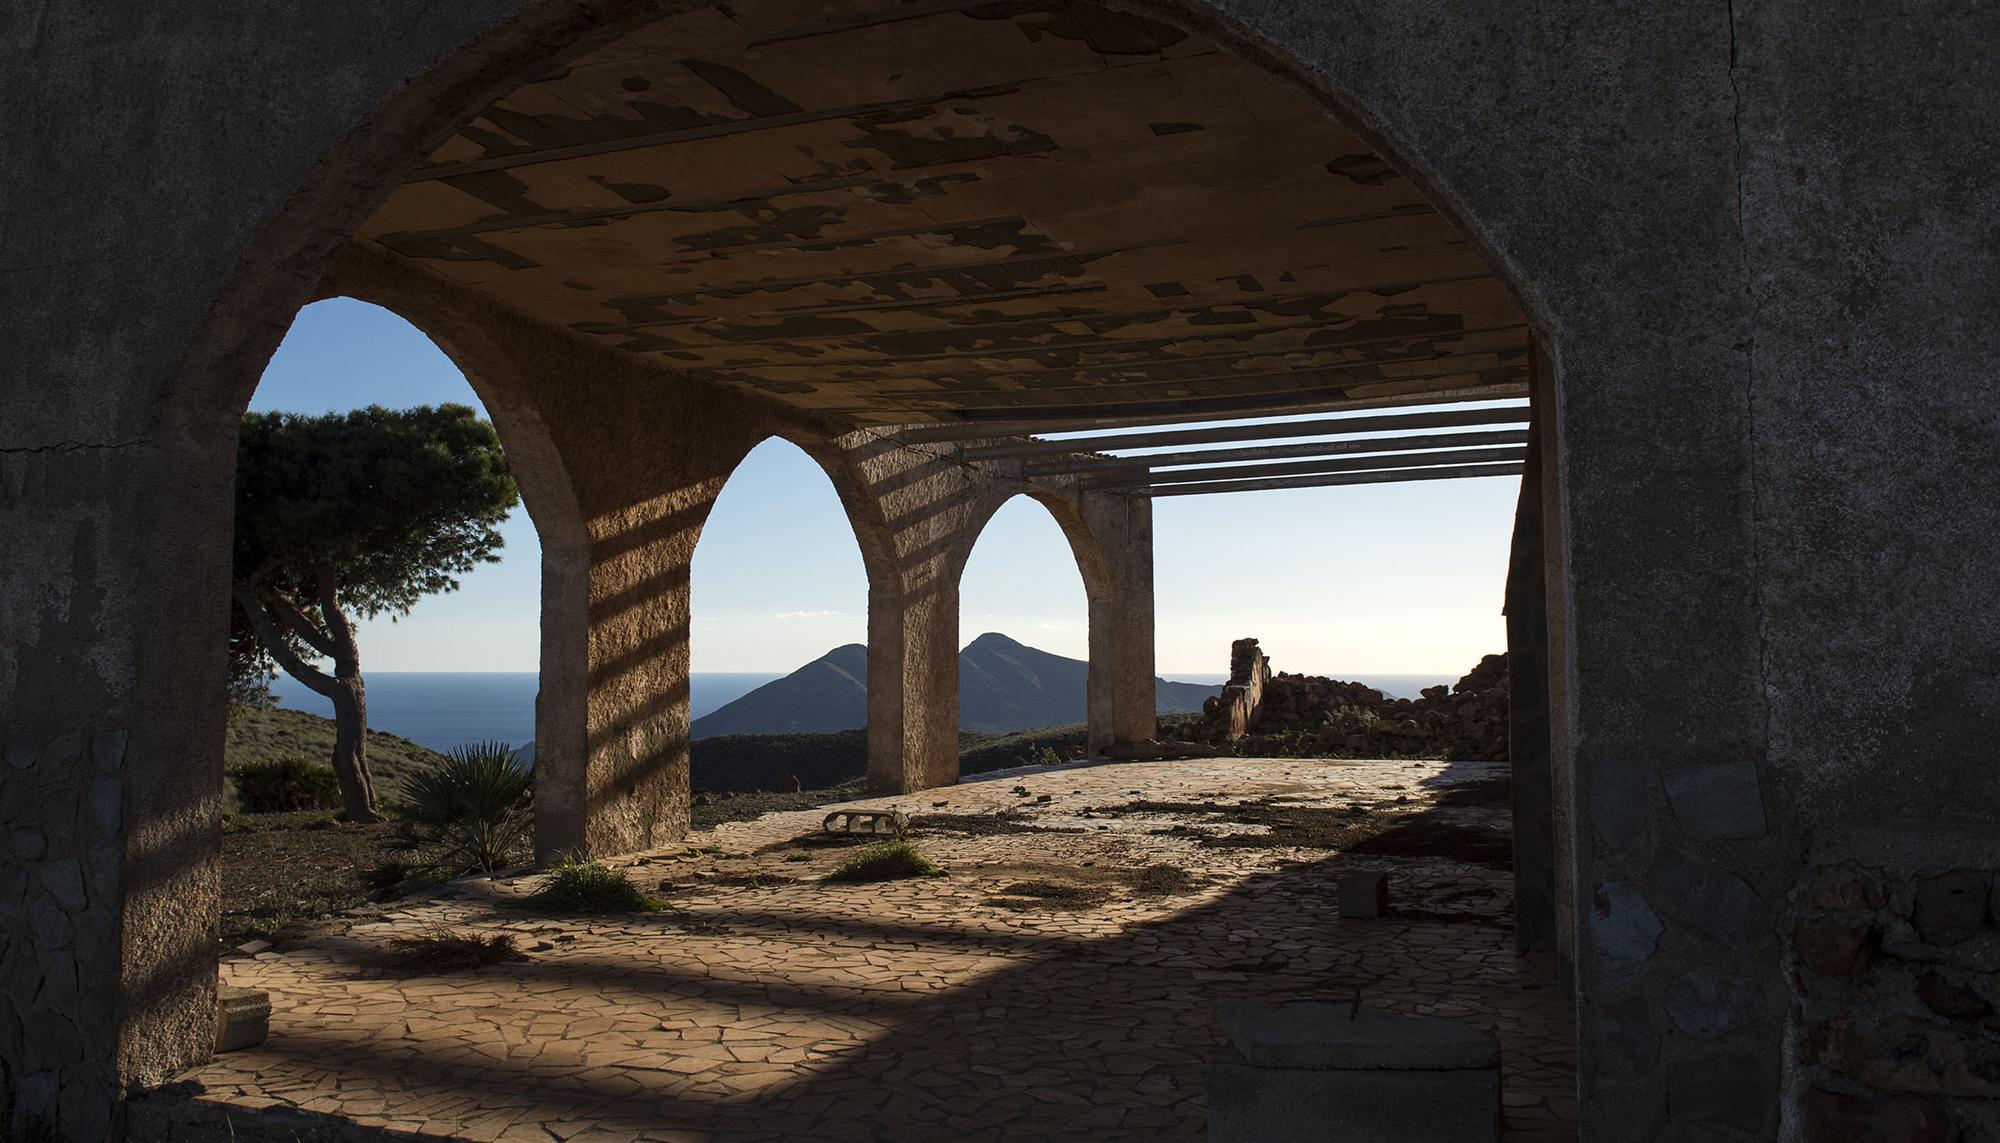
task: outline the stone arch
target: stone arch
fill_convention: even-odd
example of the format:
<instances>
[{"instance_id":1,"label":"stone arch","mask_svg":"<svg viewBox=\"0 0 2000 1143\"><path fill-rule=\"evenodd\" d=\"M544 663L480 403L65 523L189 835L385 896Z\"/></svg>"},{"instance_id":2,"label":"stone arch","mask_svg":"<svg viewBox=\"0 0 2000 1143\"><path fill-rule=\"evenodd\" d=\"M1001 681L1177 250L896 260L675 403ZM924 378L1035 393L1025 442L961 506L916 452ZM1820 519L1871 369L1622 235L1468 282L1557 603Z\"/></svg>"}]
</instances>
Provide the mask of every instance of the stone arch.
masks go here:
<instances>
[{"instance_id":1,"label":"stone arch","mask_svg":"<svg viewBox=\"0 0 2000 1143\"><path fill-rule=\"evenodd\" d=\"M1084 491L1066 483L1048 482L1007 486L982 499L967 515L960 545L952 551L948 574L955 596L973 549L999 509L1017 499L1029 499L1045 509L1063 532L1084 589L1087 611L1088 669L1086 693L1087 753L1094 756L1117 742L1145 740L1155 733L1150 508L1141 498Z\"/></svg>"},{"instance_id":2,"label":"stone arch","mask_svg":"<svg viewBox=\"0 0 2000 1143\"><path fill-rule=\"evenodd\" d=\"M1045 509L1064 534L1087 598L1101 597L1110 591L1109 573L1102 544L1084 517L1080 493L1030 485L1001 489L978 503L967 516L962 545L953 552L950 574L955 582L961 579L974 547L1000 509L1016 499L1028 499Z\"/></svg>"}]
</instances>

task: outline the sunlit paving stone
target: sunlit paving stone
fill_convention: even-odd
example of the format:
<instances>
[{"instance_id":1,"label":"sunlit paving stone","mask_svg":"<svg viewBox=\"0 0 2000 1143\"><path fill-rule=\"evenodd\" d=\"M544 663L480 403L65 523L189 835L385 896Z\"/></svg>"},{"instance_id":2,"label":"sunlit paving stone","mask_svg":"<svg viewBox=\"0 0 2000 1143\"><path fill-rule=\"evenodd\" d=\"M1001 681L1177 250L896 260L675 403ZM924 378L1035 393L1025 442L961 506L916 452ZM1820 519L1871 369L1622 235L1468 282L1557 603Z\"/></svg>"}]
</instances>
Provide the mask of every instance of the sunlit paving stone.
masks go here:
<instances>
[{"instance_id":1,"label":"sunlit paving stone","mask_svg":"<svg viewBox=\"0 0 2000 1143\"><path fill-rule=\"evenodd\" d=\"M457 884L434 898L352 918L343 930L273 956L225 962L224 981L272 992L271 1037L262 1047L228 1054L196 1073L210 1107L299 1109L430 1137L491 1140L1200 1139L1205 1135L1205 1064L1223 1045L1213 1010L1221 998L1342 999L1360 994L1373 1009L1468 1019L1501 1039L1506 1139L1519 1143L1575 1136L1573 1013L1555 985L1514 954L1505 846L1505 769L1493 764L1231 759L1066 767L852 804L858 809L901 807L917 817L911 837L945 874L876 884L823 883L849 843L820 835L821 808L726 824L673 848L620 863L674 909L637 917L560 919L526 915L504 902L534 890L537 878ZM525 961L426 977L383 970L372 955L393 937L435 922L473 930L505 929L548 944ZM1387 918L1341 922L1334 889L1341 875L1387 872L1393 897Z\"/></svg>"}]
</instances>

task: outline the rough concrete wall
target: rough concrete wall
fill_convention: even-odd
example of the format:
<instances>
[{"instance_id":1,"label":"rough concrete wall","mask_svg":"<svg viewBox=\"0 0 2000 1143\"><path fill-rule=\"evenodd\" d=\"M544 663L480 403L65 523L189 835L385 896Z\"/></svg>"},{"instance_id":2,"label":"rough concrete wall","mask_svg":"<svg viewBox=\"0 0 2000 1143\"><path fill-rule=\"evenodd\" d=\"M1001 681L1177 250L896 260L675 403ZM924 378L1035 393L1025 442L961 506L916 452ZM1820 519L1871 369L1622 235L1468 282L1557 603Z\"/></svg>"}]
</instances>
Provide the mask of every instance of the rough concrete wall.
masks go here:
<instances>
[{"instance_id":1,"label":"rough concrete wall","mask_svg":"<svg viewBox=\"0 0 2000 1143\"><path fill-rule=\"evenodd\" d=\"M1554 802L1555 793L1551 757L1547 583L1543 520L1543 456L1539 426L1531 425L1511 544L1504 603L1508 662L1508 755L1512 802L1516 945L1522 953L1554 953L1558 942Z\"/></svg>"},{"instance_id":2,"label":"rough concrete wall","mask_svg":"<svg viewBox=\"0 0 2000 1143\"><path fill-rule=\"evenodd\" d=\"M125 1080L151 1081L204 1052L211 1037L220 767L187 764L220 751L227 564L226 536L235 424L258 373L337 245L381 192L379 158L357 152L328 164L332 148L398 89L476 103L513 78L475 68L431 87L421 71L519 7L505 0L414 12L393 0L342 7L113 3L10 5L0 17L0 143L15 175L0 184L0 477L0 739L8 773L0 793L0 828L17 848L0 888L0 1047L17 1121L53 1115L68 1138L96 1140L117 1129L112 1095ZM434 130L423 115L376 123L393 151ZM289 201L320 221L276 232L266 226ZM525 45L551 30L523 25L516 34ZM76 1004L57 1003L73 978L80 989Z\"/></svg>"}]
</instances>

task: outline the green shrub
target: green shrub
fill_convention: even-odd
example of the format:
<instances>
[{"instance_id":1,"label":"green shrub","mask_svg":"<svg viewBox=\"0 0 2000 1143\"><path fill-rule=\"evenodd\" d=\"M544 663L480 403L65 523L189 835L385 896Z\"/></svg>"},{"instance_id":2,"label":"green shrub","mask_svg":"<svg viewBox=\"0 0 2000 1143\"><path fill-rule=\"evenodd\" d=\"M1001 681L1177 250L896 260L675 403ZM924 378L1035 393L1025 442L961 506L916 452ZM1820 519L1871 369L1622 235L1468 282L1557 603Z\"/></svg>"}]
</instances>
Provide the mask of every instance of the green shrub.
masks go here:
<instances>
[{"instance_id":1,"label":"green shrub","mask_svg":"<svg viewBox=\"0 0 2000 1143\"><path fill-rule=\"evenodd\" d=\"M940 875L944 870L922 854L912 842L899 838L892 841L875 844L860 851L829 874L824 880L839 882L874 882Z\"/></svg>"},{"instance_id":2,"label":"green shrub","mask_svg":"<svg viewBox=\"0 0 2000 1143\"><path fill-rule=\"evenodd\" d=\"M456 747L442 758L413 768L404 778L401 799L394 808L406 824L406 834L433 864L452 874L489 871L506 866L521 855L532 824L527 810L533 783L532 774L515 760L513 749L507 743L487 742Z\"/></svg>"},{"instance_id":3,"label":"green shrub","mask_svg":"<svg viewBox=\"0 0 2000 1143\"><path fill-rule=\"evenodd\" d=\"M1052 747L1045 745L1040 745L1031 750L1024 760L1024 764L1030 766L1060 766L1066 761L1061 754Z\"/></svg>"},{"instance_id":4,"label":"green shrub","mask_svg":"<svg viewBox=\"0 0 2000 1143\"><path fill-rule=\"evenodd\" d=\"M337 807L341 801L337 780L330 766L313 763L297 757L280 757L242 764L232 774L239 802L246 813L271 813Z\"/></svg>"},{"instance_id":5,"label":"green shrub","mask_svg":"<svg viewBox=\"0 0 2000 1143\"><path fill-rule=\"evenodd\" d=\"M1324 725L1329 729L1345 733L1363 733L1375 730L1380 722L1380 715L1375 709L1350 705L1342 705L1329 712Z\"/></svg>"},{"instance_id":6,"label":"green shrub","mask_svg":"<svg viewBox=\"0 0 2000 1143\"><path fill-rule=\"evenodd\" d=\"M598 914L648 912L666 908L665 903L642 892L623 871L609 869L598 862L566 858L554 866L542 888L522 901L528 907L554 912Z\"/></svg>"}]
</instances>

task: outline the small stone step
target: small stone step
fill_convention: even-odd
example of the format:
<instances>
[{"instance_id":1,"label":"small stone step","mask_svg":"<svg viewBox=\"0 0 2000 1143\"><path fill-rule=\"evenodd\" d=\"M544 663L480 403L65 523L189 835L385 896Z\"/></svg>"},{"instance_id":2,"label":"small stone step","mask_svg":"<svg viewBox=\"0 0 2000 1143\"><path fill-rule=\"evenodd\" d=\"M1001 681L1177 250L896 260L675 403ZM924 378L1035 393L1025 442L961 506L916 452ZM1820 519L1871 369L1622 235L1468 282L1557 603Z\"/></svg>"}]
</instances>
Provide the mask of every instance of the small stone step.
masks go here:
<instances>
[{"instance_id":1,"label":"small stone step","mask_svg":"<svg viewBox=\"0 0 2000 1143\"><path fill-rule=\"evenodd\" d=\"M260 1045L267 1039L271 1006L268 992L261 990L224 986L217 989L215 1051L219 1053Z\"/></svg>"}]
</instances>

